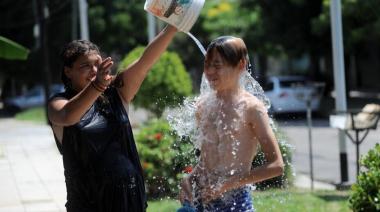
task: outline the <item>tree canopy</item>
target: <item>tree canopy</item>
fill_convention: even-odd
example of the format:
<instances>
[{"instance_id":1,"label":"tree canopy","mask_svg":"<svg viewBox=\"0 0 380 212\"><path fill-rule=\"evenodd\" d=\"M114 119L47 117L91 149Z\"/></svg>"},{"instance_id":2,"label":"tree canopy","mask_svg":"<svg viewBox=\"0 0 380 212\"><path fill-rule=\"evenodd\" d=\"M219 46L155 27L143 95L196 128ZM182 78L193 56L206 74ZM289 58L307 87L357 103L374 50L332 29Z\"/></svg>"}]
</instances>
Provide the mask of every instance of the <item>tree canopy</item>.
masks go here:
<instances>
[{"instance_id":1,"label":"tree canopy","mask_svg":"<svg viewBox=\"0 0 380 212\"><path fill-rule=\"evenodd\" d=\"M290 58L309 54L312 64L316 68L311 72L322 73L318 68L320 58L329 58L331 53L331 42L329 0L215 0L206 2L200 16L191 31L206 47L211 40L219 36L228 34L242 37L246 43L250 53L263 57L285 55ZM0 3L1 12L0 17L3 23L0 27L0 34L17 42L31 50L28 61L19 63L1 60L0 72L3 76L18 77L21 81L32 82L41 78L41 65L42 58L40 50L41 44L37 35L38 29L36 24L43 20L43 12L40 5L45 2L49 11L47 22L47 29L49 53L49 68L55 81L59 80L60 65L59 52L63 44L79 36L73 32L78 30L78 21L73 20L74 15L73 10L72 0L20 0L17 4L10 0L5 0ZM99 45L104 54L113 56L116 61L137 46L147 44L147 13L143 9L144 1L106 0L88 0L88 15L91 41ZM342 12L344 36L344 42L346 55L352 55L369 47L375 53L380 47L379 43L380 33L380 16L376 14L380 9L380 0L342 0ZM169 48L177 52L194 79L198 80L202 70L202 56L194 43L187 35L179 33ZM162 21L158 20L157 28L163 25Z\"/></svg>"}]
</instances>

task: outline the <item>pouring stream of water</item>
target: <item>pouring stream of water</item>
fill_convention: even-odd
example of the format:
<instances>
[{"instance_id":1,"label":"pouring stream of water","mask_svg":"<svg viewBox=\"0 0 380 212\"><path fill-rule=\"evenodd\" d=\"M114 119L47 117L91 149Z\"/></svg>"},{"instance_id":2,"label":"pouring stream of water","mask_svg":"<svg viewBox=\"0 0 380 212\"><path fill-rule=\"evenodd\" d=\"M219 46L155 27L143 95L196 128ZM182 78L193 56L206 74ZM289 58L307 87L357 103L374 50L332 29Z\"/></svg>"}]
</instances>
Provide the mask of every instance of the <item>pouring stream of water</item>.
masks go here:
<instances>
[{"instance_id":1,"label":"pouring stream of water","mask_svg":"<svg viewBox=\"0 0 380 212\"><path fill-rule=\"evenodd\" d=\"M186 34L190 36L194 41L195 42L202 53L204 57L206 55L206 51L205 49L198 39L193 36L190 32L186 32Z\"/></svg>"}]
</instances>

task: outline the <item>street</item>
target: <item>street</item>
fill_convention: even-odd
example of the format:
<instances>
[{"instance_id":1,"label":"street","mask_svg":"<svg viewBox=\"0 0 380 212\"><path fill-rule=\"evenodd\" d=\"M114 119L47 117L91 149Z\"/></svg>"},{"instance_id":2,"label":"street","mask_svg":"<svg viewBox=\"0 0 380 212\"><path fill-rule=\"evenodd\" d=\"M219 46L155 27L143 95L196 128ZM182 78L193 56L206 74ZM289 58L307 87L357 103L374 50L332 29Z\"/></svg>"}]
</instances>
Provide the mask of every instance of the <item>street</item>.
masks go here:
<instances>
[{"instance_id":1,"label":"street","mask_svg":"<svg viewBox=\"0 0 380 212\"><path fill-rule=\"evenodd\" d=\"M338 130L330 127L328 119L318 119L313 120L312 135L313 162L314 170L314 178L320 181L326 182L334 184L340 183L341 179L340 174L339 144L338 135ZM294 120L277 120L282 131L285 132L288 137L288 142L294 146L293 163L297 173L310 174L309 146L307 120L304 118ZM349 183L355 182L356 178L356 147L346 135L346 141L349 179ZM380 129L375 130L371 130L368 135L360 146L360 154L364 154L368 152L368 150L374 147L376 143L380 143ZM353 131L349 133L353 135Z\"/></svg>"}]
</instances>

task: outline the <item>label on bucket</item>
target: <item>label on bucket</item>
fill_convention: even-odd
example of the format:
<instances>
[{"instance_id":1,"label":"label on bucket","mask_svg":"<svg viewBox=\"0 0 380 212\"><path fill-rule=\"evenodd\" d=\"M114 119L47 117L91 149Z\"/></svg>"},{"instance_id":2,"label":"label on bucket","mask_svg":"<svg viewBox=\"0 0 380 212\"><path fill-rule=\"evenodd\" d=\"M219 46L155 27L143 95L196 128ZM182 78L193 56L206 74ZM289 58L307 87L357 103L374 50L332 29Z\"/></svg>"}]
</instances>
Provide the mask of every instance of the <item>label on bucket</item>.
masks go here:
<instances>
[{"instance_id":1,"label":"label on bucket","mask_svg":"<svg viewBox=\"0 0 380 212\"><path fill-rule=\"evenodd\" d=\"M198 1L200 0L147 0L145 4L144 9L162 20L170 24L175 26L179 29L183 31L187 31L191 28L198 16L200 11L203 6L204 0Z\"/></svg>"}]
</instances>

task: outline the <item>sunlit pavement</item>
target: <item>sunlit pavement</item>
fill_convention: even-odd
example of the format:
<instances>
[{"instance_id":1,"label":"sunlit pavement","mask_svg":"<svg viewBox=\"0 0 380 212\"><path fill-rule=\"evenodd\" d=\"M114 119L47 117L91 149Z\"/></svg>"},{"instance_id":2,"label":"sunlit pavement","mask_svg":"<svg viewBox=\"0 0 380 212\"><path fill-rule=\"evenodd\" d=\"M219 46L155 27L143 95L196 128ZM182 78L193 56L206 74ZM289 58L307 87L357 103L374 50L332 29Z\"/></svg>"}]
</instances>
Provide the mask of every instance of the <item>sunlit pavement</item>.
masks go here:
<instances>
[{"instance_id":1,"label":"sunlit pavement","mask_svg":"<svg viewBox=\"0 0 380 212\"><path fill-rule=\"evenodd\" d=\"M62 163L62 159L56 148L52 133L48 126L44 125L18 121L10 118L0 119L0 212L25 211L66 211L64 206L66 195ZM340 181L339 154L337 136L337 130L329 128L325 120L316 120L313 129L314 167L315 179L319 181L314 183L315 189L333 189L334 187L330 184L322 183L325 182L335 183ZM304 120L294 120L292 121L280 121L280 127L289 137L289 141L295 148L293 156L293 162L296 172L295 186L306 188L310 187L308 143L307 128ZM371 131L367 138L361 146L361 154L366 152L380 139L380 131ZM353 144L347 142L347 146L349 159L349 165L350 181L354 180L355 172L355 149Z\"/></svg>"},{"instance_id":2,"label":"sunlit pavement","mask_svg":"<svg viewBox=\"0 0 380 212\"><path fill-rule=\"evenodd\" d=\"M64 204L66 198L62 162L62 160L55 146L53 139L51 130L45 125L39 125L26 122L15 121L14 119L0 119L0 144L2 151L0 158L0 212L25 211L34 211L38 212L47 211L65 211Z\"/></svg>"}]
</instances>

